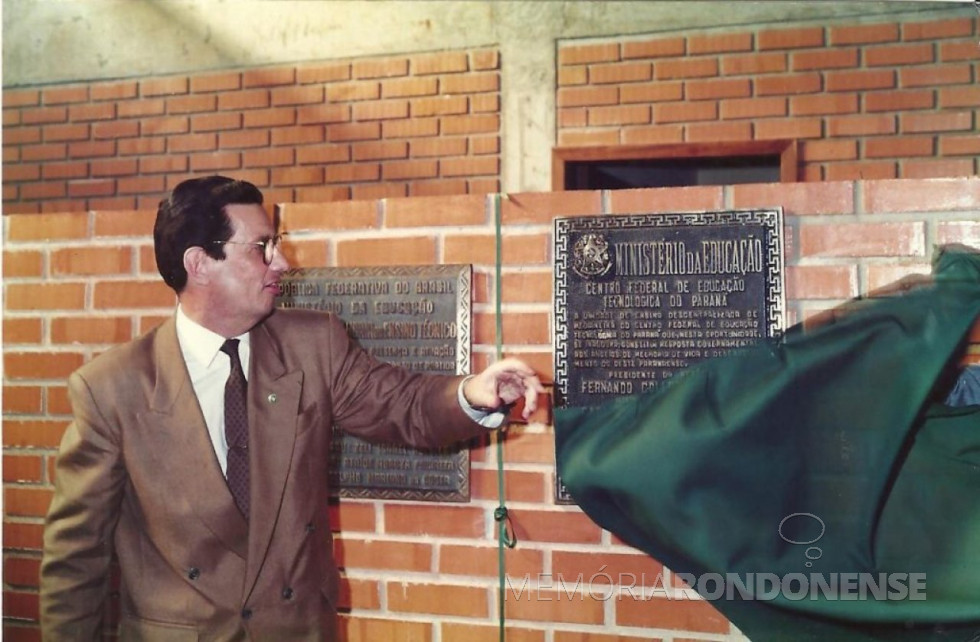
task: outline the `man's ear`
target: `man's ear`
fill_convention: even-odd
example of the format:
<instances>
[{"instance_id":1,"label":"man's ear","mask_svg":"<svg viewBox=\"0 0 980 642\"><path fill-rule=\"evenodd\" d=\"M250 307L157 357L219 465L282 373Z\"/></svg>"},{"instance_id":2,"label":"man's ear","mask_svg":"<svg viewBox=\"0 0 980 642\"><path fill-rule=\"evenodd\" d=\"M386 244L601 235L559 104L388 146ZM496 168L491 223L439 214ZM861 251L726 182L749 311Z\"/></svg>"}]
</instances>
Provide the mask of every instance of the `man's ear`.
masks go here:
<instances>
[{"instance_id":1,"label":"man's ear","mask_svg":"<svg viewBox=\"0 0 980 642\"><path fill-rule=\"evenodd\" d=\"M193 246L186 249L183 258L183 264L188 276L188 283L193 283L199 285L205 285L209 280L209 274L212 260L200 246Z\"/></svg>"}]
</instances>

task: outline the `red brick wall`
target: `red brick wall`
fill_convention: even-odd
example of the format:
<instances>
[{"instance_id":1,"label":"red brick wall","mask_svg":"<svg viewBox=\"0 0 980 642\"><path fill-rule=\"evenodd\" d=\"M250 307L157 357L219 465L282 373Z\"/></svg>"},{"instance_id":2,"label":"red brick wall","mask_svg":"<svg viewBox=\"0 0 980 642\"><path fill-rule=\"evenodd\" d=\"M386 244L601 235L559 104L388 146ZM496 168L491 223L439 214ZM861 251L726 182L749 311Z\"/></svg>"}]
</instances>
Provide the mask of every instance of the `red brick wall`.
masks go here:
<instances>
[{"instance_id":1,"label":"red brick wall","mask_svg":"<svg viewBox=\"0 0 980 642\"><path fill-rule=\"evenodd\" d=\"M963 18L924 22L822 25L659 35L655 38L561 44L558 53L558 143L562 146L581 146L788 139L799 140L799 180L840 180L966 176L980 174L980 124L976 115L980 104L978 19Z\"/></svg>"},{"instance_id":2,"label":"red brick wall","mask_svg":"<svg viewBox=\"0 0 980 642\"><path fill-rule=\"evenodd\" d=\"M405 196L487 193L501 188L501 59L495 48L323 62L222 72L10 89L3 91L3 212L53 212L150 208L165 190L192 174L237 172L267 190L271 201L302 202ZM557 73L557 143L564 146L798 139L801 181L964 176L980 174L980 104L978 20L963 18L923 22L833 25L683 33L642 39L615 38L601 43L560 42Z\"/></svg>"},{"instance_id":3,"label":"red brick wall","mask_svg":"<svg viewBox=\"0 0 980 642\"><path fill-rule=\"evenodd\" d=\"M18 214L3 217L4 318L3 341L4 636L9 640L37 640L37 579L43 517L51 497L54 453L70 415L64 382L69 372L93 356L148 329L172 311L173 298L154 272L150 234L153 212L140 210ZM552 380L553 219L560 216L783 206L786 216L786 287L791 320L800 319L915 272L927 273L933 245L958 241L980 247L980 178L975 178L778 184L621 191L511 194L502 201L502 343L506 354L522 355ZM497 574L493 513L497 505L495 444L487 443L472 449L472 501L466 505L345 499L334 513L338 556L346 571L346 601L353 609L344 622L345 639L355 642L408 639L465 642L496 640ZM539 411L528 425L514 425L504 441L506 493L519 543L506 557L508 641L649 640L650 636L701 639L702 634L729 634L732 627L705 602L677 597L635 600L639 587L611 602L600 599L607 583L590 588L587 579L600 572L654 582L661 567L602 531L575 508L553 504L554 446L549 411ZM283 224L291 233L286 255L298 266L469 263L474 265L474 369L484 367L495 355L494 279L495 239L491 197L473 195L284 204ZM970 360L980 363L980 326L976 327ZM580 573L587 584L573 587Z\"/></svg>"},{"instance_id":4,"label":"red brick wall","mask_svg":"<svg viewBox=\"0 0 980 642\"><path fill-rule=\"evenodd\" d=\"M3 94L3 210L8 213L154 208L162 193L193 174L234 172L265 189L270 201L321 201L389 196L483 193L499 190L500 150L499 54L493 49L332 61L304 65L6 90Z\"/></svg>"}]
</instances>

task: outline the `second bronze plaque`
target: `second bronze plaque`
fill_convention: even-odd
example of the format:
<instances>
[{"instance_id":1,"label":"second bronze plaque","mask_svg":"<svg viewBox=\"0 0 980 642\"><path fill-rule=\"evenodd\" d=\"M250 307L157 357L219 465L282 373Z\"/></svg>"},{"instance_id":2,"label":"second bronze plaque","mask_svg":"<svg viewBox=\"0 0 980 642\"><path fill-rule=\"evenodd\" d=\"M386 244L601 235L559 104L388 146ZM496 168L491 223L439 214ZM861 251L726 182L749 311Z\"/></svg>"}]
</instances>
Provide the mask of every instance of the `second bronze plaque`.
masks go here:
<instances>
[{"instance_id":1,"label":"second bronze plaque","mask_svg":"<svg viewBox=\"0 0 980 642\"><path fill-rule=\"evenodd\" d=\"M467 265L294 269L282 276L279 306L315 309L334 313L344 320L351 335L369 352L380 360L397 364L414 371L452 375L469 373L470 364L470 327L471 267ZM330 466L331 490L343 497L465 502L469 500L469 450L465 447L432 451L421 451L401 446L372 444L345 433L337 425L333 438Z\"/></svg>"}]
</instances>

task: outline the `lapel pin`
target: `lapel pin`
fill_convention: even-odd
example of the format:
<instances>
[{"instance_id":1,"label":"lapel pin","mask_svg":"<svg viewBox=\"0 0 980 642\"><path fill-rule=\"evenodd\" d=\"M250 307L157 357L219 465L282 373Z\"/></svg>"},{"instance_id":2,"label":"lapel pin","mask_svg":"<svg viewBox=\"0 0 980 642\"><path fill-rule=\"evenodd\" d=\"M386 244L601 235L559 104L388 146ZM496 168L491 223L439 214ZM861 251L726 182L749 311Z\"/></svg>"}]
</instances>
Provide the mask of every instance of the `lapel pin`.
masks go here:
<instances>
[{"instance_id":1,"label":"lapel pin","mask_svg":"<svg viewBox=\"0 0 980 642\"><path fill-rule=\"evenodd\" d=\"M268 402L272 404L276 403L278 399L276 394L274 393L270 393L267 398Z\"/></svg>"}]
</instances>

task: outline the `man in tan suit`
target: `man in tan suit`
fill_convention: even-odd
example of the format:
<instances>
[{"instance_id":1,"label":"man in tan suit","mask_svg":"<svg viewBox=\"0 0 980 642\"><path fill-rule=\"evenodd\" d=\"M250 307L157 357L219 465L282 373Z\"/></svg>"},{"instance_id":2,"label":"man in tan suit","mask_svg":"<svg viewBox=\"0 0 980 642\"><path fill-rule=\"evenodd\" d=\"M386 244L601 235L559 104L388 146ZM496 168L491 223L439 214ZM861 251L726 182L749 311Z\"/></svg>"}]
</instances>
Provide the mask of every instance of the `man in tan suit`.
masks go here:
<instances>
[{"instance_id":1,"label":"man in tan suit","mask_svg":"<svg viewBox=\"0 0 980 642\"><path fill-rule=\"evenodd\" d=\"M338 575L333 555L328 510L327 462L333 423L360 437L424 447L444 445L471 437L503 421L502 408L524 396L526 413L533 411L541 385L531 369L517 359L502 360L473 378L421 375L378 362L351 340L337 317L307 311L273 310L280 277L288 265L278 250L279 237L262 204L262 193L250 183L214 176L182 182L159 207L154 233L155 252L162 277L179 295L176 315L144 336L99 356L69 377L74 418L63 439L57 463L56 488L45 529L41 582L41 623L44 640L92 640L100 637L109 587L110 558L115 551L121 574L122 640L334 640Z\"/></svg>"}]
</instances>

